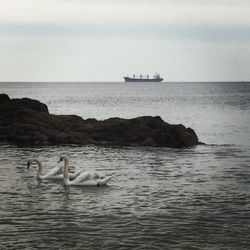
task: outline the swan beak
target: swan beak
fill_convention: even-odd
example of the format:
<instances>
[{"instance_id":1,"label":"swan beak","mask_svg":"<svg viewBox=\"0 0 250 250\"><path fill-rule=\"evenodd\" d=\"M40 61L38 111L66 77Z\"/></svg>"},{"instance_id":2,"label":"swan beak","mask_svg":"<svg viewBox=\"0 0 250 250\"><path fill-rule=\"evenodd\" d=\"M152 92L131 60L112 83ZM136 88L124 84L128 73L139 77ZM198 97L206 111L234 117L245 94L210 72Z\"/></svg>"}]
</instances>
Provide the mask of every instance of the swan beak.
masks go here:
<instances>
[{"instance_id":1,"label":"swan beak","mask_svg":"<svg viewBox=\"0 0 250 250\"><path fill-rule=\"evenodd\" d=\"M27 163L27 168L28 170L31 164L29 160Z\"/></svg>"},{"instance_id":2,"label":"swan beak","mask_svg":"<svg viewBox=\"0 0 250 250\"><path fill-rule=\"evenodd\" d=\"M56 162L58 163L63 161L63 158L61 156L60 159Z\"/></svg>"}]
</instances>

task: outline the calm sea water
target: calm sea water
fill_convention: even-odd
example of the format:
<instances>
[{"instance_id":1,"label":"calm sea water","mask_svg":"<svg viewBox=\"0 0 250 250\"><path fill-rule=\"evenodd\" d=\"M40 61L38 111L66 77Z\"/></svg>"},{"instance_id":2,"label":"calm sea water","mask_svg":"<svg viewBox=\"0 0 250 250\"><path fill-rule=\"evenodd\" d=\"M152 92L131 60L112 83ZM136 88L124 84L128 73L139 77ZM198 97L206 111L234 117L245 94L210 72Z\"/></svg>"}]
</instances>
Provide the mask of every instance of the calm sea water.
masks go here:
<instances>
[{"instance_id":1,"label":"calm sea water","mask_svg":"<svg viewBox=\"0 0 250 250\"><path fill-rule=\"evenodd\" d=\"M38 99L47 104L51 113L60 114L76 114L86 118L104 119L115 116L129 118L145 115L159 115L168 123L181 123L196 130L199 140L207 144L185 149L177 149L142 147L135 148L131 147L61 146L29 148L6 145L0 145L0 249L220 249L250 249L250 96L250 83L244 83L104 83L0 83L0 92L6 93L12 98L27 97ZM107 187L78 188L74 187L66 188L59 182L50 181L38 183L36 179L37 168L26 169L26 161L32 157L37 157L43 161L46 166L45 171L56 165L59 155L65 152L70 154L70 163L80 169L101 171L107 174L113 174L114 178Z\"/></svg>"}]
</instances>

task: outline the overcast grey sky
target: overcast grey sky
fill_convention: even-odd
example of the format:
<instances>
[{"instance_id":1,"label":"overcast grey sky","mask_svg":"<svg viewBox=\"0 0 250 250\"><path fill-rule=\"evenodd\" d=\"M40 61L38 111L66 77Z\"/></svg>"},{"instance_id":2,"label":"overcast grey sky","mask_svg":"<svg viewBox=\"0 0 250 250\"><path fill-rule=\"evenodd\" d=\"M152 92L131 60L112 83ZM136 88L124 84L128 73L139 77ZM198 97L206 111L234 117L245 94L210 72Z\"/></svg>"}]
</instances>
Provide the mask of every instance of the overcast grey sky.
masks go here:
<instances>
[{"instance_id":1,"label":"overcast grey sky","mask_svg":"<svg viewBox=\"0 0 250 250\"><path fill-rule=\"evenodd\" d=\"M136 73L151 74L158 72L168 81L250 81L250 0L244 0L82 0L0 0L0 81L122 81L124 75Z\"/></svg>"}]
</instances>

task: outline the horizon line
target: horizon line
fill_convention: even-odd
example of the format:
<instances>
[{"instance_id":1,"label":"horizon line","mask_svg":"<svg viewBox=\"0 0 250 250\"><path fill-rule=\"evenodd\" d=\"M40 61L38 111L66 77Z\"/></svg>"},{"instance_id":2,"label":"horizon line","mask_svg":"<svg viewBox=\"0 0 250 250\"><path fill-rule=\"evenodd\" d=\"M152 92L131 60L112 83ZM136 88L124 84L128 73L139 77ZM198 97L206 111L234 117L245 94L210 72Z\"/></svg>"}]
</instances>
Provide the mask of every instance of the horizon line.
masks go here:
<instances>
[{"instance_id":1,"label":"horizon line","mask_svg":"<svg viewBox=\"0 0 250 250\"><path fill-rule=\"evenodd\" d=\"M0 81L0 83L126 83L128 82L122 81ZM156 82L155 83L159 84L164 83L250 83L250 80L246 80L240 81L242 80L232 81L228 81L222 80L224 81L170 81ZM138 82L134 83L133 81L133 84L147 83L149 82ZM150 84L154 83L154 82L150 82Z\"/></svg>"}]
</instances>

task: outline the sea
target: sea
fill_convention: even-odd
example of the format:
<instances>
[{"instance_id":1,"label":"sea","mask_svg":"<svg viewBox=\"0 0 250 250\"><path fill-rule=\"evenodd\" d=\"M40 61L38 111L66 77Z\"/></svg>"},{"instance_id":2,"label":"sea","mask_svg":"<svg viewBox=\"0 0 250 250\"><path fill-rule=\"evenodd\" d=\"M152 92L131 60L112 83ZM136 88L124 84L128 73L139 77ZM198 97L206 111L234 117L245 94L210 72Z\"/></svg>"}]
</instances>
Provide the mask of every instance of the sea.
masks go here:
<instances>
[{"instance_id":1,"label":"sea","mask_svg":"<svg viewBox=\"0 0 250 250\"><path fill-rule=\"evenodd\" d=\"M173 124L182 124L195 130L200 141L206 144L180 149L152 147L78 146L63 145L59 146L40 146L34 147L0 144L0 249L88 249L92 250L119 249L147 250L162 249L189 249L194 250L213 249L250 249L250 82L173 82L151 83L97 82L14 82L8 83L0 82L0 93L6 93L12 98L21 98L26 97L38 100L47 104L51 114L75 114L85 119L94 118L101 120L113 117L132 118L140 116L160 116L167 122ZM27 170L26 162L31 158L39 158L45 166L44 172L57 165L58 158L64 153L69 154L70 166L88 171L98 171L114 177L106 187L64 187L61 181L48 181L38 182L36 178L37 170L36 164Z\"/></svg>"}]
</instances>

